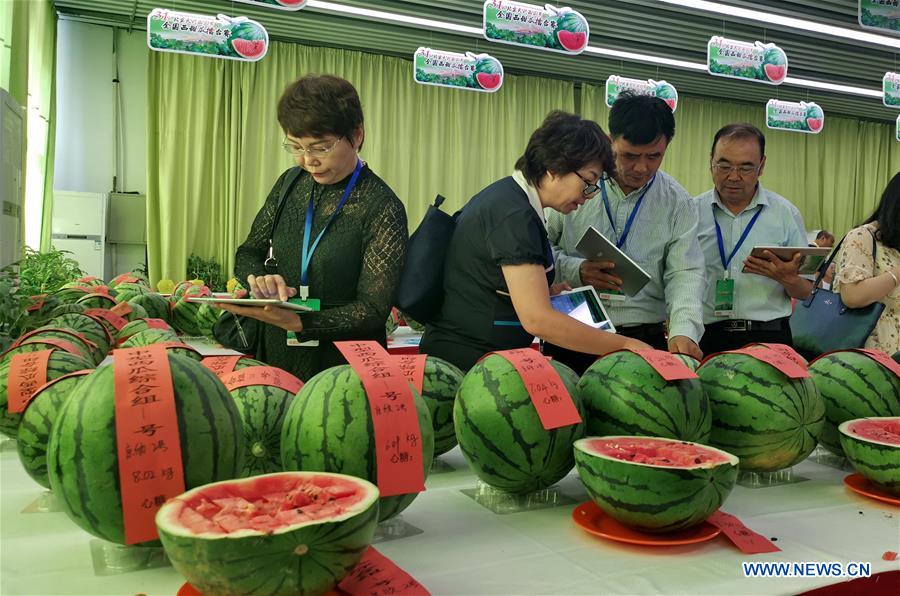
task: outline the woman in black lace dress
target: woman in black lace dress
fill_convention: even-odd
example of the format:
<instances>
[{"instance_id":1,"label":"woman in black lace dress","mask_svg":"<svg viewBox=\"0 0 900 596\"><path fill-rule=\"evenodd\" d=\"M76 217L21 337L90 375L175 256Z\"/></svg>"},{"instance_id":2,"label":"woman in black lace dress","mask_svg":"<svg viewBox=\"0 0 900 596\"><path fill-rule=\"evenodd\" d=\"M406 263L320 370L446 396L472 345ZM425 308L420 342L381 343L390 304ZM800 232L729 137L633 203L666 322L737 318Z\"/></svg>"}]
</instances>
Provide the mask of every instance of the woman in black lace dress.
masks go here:
<instances>
[{"instance_id":1,"label":"woman in black lace dress","mask_svg":"<svg viewBox=\"0 0 900 596\"><path fill-rule=\"evenodd\" d=\"M257 298L304 299L310 306L319 301L320 310L298 315L296 311L275 307L243 307L223 306L226 310L258 319L266 323L255 357L292 373L305 381L321 370L345 362L331 342L338 340L376 340L385 345L385 325L403 264L408 233L405 208L390 187L357 157L364 140L363 115L358 94L349 82L331 75L308 75L289 85L278 103L278 119L285 133L284 148L294 155L302 171L288 170L278 179L254 221L246 241L237 249L235 274ZM292 182L279 215L278 204L283 185Z\"/></svg>"}]
</instances>

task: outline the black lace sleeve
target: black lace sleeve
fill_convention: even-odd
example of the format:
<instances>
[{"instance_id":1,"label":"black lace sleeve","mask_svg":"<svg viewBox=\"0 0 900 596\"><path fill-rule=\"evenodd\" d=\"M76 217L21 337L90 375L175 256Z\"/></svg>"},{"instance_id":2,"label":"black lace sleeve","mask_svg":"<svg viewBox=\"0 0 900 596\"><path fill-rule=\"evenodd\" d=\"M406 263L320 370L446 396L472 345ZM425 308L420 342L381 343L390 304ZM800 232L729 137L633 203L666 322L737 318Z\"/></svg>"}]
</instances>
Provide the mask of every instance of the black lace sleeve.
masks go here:
<instances>
[{"instance_id":1,"label":"black lace sleeve","mask_svg":"<svg viewBox=\"0 0 900 596\"><path fill-rule=\"evenodd\" d=\"M247 288L247 275L260 275L265 273L264 266L268 248L268 242L275 216L279 195L288 170L280 176L270 191L265 203L255 217L246 240L239 246L236 252L234 271L235 277Z\"/></svg>"},{"instance_id":2,"label":"black lace sleeve","mask_svg":"<svg viewBox=\"0 0 900 596\"><path fill-rule=\"evenodd\" d=\"M391 193L375 200L367 216L363 245L363 259L357 285L356 300L347 304L321 311L302 315L304 329L300 337L305 340L332 340L349 339L370 333L383 332L385 321L394 301L396 289L404 262L408 235L405 208L397 197Z\"/></svg>"}]
</instances>

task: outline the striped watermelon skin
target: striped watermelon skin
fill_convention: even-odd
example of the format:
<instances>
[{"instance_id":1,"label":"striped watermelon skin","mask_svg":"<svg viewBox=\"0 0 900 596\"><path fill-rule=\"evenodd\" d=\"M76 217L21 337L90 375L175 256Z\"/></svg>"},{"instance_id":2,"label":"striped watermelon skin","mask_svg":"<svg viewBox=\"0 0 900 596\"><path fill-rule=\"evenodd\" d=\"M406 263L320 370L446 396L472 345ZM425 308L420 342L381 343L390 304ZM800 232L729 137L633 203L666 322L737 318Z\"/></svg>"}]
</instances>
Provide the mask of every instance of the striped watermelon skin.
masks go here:
<instances>
[{"instance_id":1,"label":"striped watermelon skin","mask_svg":"<svg viewBox=\"0 0 900 596\"><path fill-rule=\"evenodd\" d=\"M85 314L72 313L55 317L49 324L54 327L69 329L74 331L80 334L90 341L97 345L99 350L105 355L115 344L114 338L103 323L97 319Z\"/></svg>"},{"instance_id":2,"label":"striped watermelon skin","mask_svg":"<svg viewBox=\"0 0 900 596\"><path fill-rule=\"evenodd\" d=\"M278 387L263 385L255 385L233 389L231 393L242 419L246 449L246 454L242 476L246 477L282 471L281 450L281 436L283 425L289 407L294 398L294 394Z\"/></svg>"},{"instance_id":3,"label":"striped watermelon skin","mask_svg":"<svg viewBox=\"0 0 900 596\"><path fill-rule=\"evenodd\" d=\"M72 303L63 303L53 309L50 313L50 319L63 315L73 313L83 313L88 309L84 304Z\"/></svg>"},{"instance_id":4,"label":"striped watermelon skin","mask_svg":"<svg viewBox=\"0 0 900 596\"><path fill-rule=\"evenodd\" d=\"M14 346L18 347L34 343L40 343L43 338L49 339L60 340L75 345L79 350L84 358L92 361L95 365L102 361L105 357L106 353L101 351L100 347L86 339L80 334L70 329L62 329L54 327L44 327L36 330L25 339L20 338Z\"/></svg>"},{"instance_id":5,"label":"striped watermelon skin","mask_svg":"<svg viewBox=\"0 0 900 596\"><path fill-rule=\"evenodd\" d=\"M125 340L121 345L122 348L142 347L157 343L172 342L180 342L180 340L175 332L171 330L167 330L147 328L132 335Z\"/></svg>"},{"instance_id":6,"label":"striped watermelon skin","mask_svg":"<svg viewBox=\"0 0 900 596\"><path fill-rule=\"evenodd\" d=\"M22 419L22 413L11 413L8 409L8 375L12 357L0 361L0 433L4 434L11 438L17 438L19 425ZM88 368L93 368L94 364L88 360L59 349L53 349L49 360L47 370L47 380L52 380L67 374Z\"/></svg>"},{"instance_id":7,"label":"striped watermelon skin","mask_svg":"<svg viewBox=\"0 0 900 596\"><path fill-rule=\"evenodd\" d=\"M116 337L117 341L121 343L126 341L138 333L152 329L148 324L146 319L137 319L129 322L118 331ZM166 341L177 341L177 335L174 330L170 327L159 331L168 331L168 335L171 339Z\"/></svg>"},{"instance_id":8,"label":"striped watermelon skin","mask_svg":"<svg viewBox=\"0 0 900 596\"><path fill-rule=\"evenodd\" d=\"M55 298L56 297L64 303L77 303L82 298L90 294L90 288L86 286L79 286L77 287L64 287L54 293ZM85 309L92 307L85 305Z\"/></svg>"},{"instance_id":9,"label":"striped watermelon skin","mask_svg":"<svg viewBox=\"0 0 900 596\"><path fill-rule=\"evenodd\" d=\"M523 494L547 488L562 479L574 466L572 443L584 435L585 422L548 431L544 429L523 382L513 365L502 356L491 354L480 361L466 374L459 388L454 406L454 424L461 451L474 471L482 481L495 488L512 493ZM577 387L578 377L571 369L556 361L549 362L558 373L584 421L585 414Z\"/></svg>"},{"instance_id":10,"label":"striped watermelon skin","mask_svg":"<svg viewBox=\"0 0 900 596\"><path fill-rule=\"evenodd\" d=\"M847 420L839 426L840 439L843 450L855 469L864 477L889 493L896 496L900 497L900 444L888 444L871 441L860 437L852 432L851 425L863 419ZM864 420L892 423L896 429L900 429L900 417L872 417Z\"/></svg>"},{"instance_id":11,"label":"striped watermelon skin","mask_svg":"<svg viewBox=\"0 0 900 596\"><path fill-rule=\"evenodd\" d=\"M423 381L422 396L431 414L434 433L434 456L436 457L449 451L458 444L453 421L453 407L457 390L464 377L464 373L454 365L440 358L429 356L426 360Z\"/></svg>"},{"instance_id":12,"label":"striped watermelon skin","mask_svg":"<svg viewBox=\"0 0 900 596\"><path fill-rule=\"evenodd\" d=\"M176 302L172 308L172 320L171 324L180 332L189 336L200 336L204 334L199 320L201 303L191 302L185 299L181 299Z\"/></svg>"},{"instance_id":13,"label":"striped watermelon skin","mask_svg":"<svg viewBox=\"0 0 900 596\"><path fill-rule=\"evenodd\" d=\"M318 471L346 474L377 483L377 464L375 458L375 438L368 401L361 380L348 364L325 369L311 378L292 401L285 418L281 438L282 463L284 470ZM433 460L434 438L430 413L420 395L413 389L422 440L423 469L427 478ZM379 522L394 517L411 504L419 493L380 498Z\"/></svg>"},{"instance_id":14,"label":"striped watermelon skin","mask_svg":"<svg viewBox=\"0 0 900 596\"><path fill-rule=\"evenodd\" d=\"M169 301L157 293L147 293L134 296L128 302L132 307L139 306L145 310L147 318L158 318L170 323L171 319L170 305Z\"/></svg>"},{"instance_id":15,"label":"striped watermelon skin","mask_svg":"<svg viewBox=\"0 0 900 596\"><path fill-rule=\"evenodd\" d=\"M67 514L78 526L95 536L119 544L125 543L116 439L115 416L114 366L103 366L83 379L76 390L64 404L51 431L47 461L51 487ZM215 375L196 361L169 353L169 358L181 446L185 488L189 489L213 482L238 477L243 466L244 448L240 417L232 399L222 383Z\"/></svg>"},{"instance_id":16,"label":"striped watermelon skin","mask_svg":"<svg viewBox=\"0 0 900 596\"><path fill-rule=\"evenodd\" d=\"M618 435L661 437L704 443L708 441L712 425L712 411L707 397L699 378L667 382L642 358L633 352L619 350L596 361L579 380L578 387L587 416L586 434L593 436Z\"/></svg>"},{"instance_id":17,"label":"striped watermelon skin","mask_svg":"<svg viewBox=\"0 0 900 596\"><path fill-rule=\"evenodd\" d=\"M592 499L603 511L621 523L644 532L659 533L680 531L701 523L719 508L733 489L738 473L738 459L727 452L730 462L703 468L681 468L643 465L595 454L590 448L590 437L575 442L574 447L576 466L580 477Z\"/></svg>"},{"instance_id":18,"label":"striped watermelon skin","mask_svg":"<svg viewBox=\"0 0 900 596\"><path fill-rule=\"evenodd\" d=\"M216 486L202 487L167 502L157 514L156 523L163 546L174 567L201 593L212 595L262 594L299 595L328 593L353 570L368 549L377 526L379 509L378 490L374 485L358 478L352 478L353 482L366 486L368 494L364 502L347 513L335 514L296 528L281 528L267 535L257 531L245 537L197 536L170 522L181 502ZM337 475L318 473L292 472L223 483L229 486L252 483L270 482L281 477L301 476L311 478Z\"/></svg>"},{"instance_id":19,"label":"striped watermelon skin","mask_svg":"<svg viewBox=\"0 0 900 596\"><path fill-rule=\"evenodd\" d=\"M900 378L888 369L864 354L853 351L831 352L818 358L810 366L809 370L825 406L826 420L818 440L824 447L836 455L843 456L842 442L838 427L848 420L867 417L900 416Z\"/></svg>"},{"instance_id":20,"label":"striped watermelon skin","mask_svg":"<svg viewBox=\"0 0 900 596\"><path fill-rule=\"evenodd\" d=\"M795 465L807 457L815 448L825 420L825 407L811 378L790 379L772 366L742 354L721 353L708 359L697 371L711 404L713 419L709 444L738 456L742 471L765 472L776 471Z\"/></svg>"},{"instance_id":21,"label":"striped watermelon skin","mask_svg":"<svg viewBox=\"0 0 900 596\"><path fill-rule=\"evenodd\" d=\"M115 301L119 303L126 302L130 302L133 298L147 294L152 292L149 288L141 284L129 283L123 283L115 286Z\"/></svg>"},{"instance_id":22,"label":"striped watermelon skin","mask_svg":"<svg viewBox=\"0 0 900 596\"><path fill-rule=\"evenodd\" d=\"M212 337L213 327L225 311L217 307L210 304L202 303L197 312L197 326L203 336Z\"/></svg>"},{"instance_id":23,"label":"striped watermelon skin","mask_svg":"<svg viewBox=\"0 0 900 596\"><path fill-rule=\"evenodd\" d=\"M97 293L90 293L92 294L87 294L77 300L77 303L85 305L89 309L97 308L108 309L114 307L116 304L116 300L107 294Z\"/></svg>"},{"instance_id":24,"label":"striped watermelon skin","mask_svg":"<svg viewBox=\"0 0 900 596\"><path fill-rule=\"evenodd\" d=\"M19 458L27 474L40 485L49 489L50 485L47 467L47 447L52 426L55 421L62 406L83 378L83 375L58 378L47 385L34 396L23 413L18 429L17 448Z\"/></svg>"}]
</instances>

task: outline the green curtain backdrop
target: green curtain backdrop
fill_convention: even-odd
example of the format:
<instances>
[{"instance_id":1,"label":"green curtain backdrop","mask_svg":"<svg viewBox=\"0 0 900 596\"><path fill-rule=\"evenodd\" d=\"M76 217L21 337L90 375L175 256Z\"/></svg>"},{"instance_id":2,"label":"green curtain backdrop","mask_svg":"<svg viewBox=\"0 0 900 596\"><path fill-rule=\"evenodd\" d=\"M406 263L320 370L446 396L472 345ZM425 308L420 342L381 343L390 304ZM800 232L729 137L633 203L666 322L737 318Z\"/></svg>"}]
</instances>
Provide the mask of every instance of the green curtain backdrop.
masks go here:
<instances>
[{"instance_id":1,"label":"green curtain backdrop","mask_svg":"<svg viewBox=\"0 0 900 596\"><path fill-rule=\"evenodd\" d=\"M253 218L279 174L294 162L280 147L283 134L276 120L276 103L286 85L306 73L332 73L348 79L358 88L366 120L366 138L361 155L406 204L411 227L415 227L438 192L448 198L445 209L453 212L488 183L511 172L530 135L550 109L574 110L574 84L528 77L507 76L499 93L485 94L414 84L411 61L356 52L273 42L265 59L255 64L151 52L149 67L149 181L148 188L150 277L180 279L189 253L215 257L230 273L235 249L245 238Z\"/></svg>"},{"instance_id":2,"label":"green curtain backdrop","mask_svg":"<svg viewBox=\"0 0 900 596\"><path fill-rule=\"evenodd\" d=\"M682 96L676 114L676 136L666 155L662 168L681 182L692 194L697 195L713 187L708 167L711 144L715 133L723 125L736 122L748 122L762 128L767 140L767 164L761 183L792 201L801 210L808 230L825 228L841 235L870 215L887 183L900 169L900 144L895 139L894 125L827 116L824 130L817 135L770 130L765 127L765 106ZM607 130L609 109L605 104L605 89L601 86L583 85L581 110L584 117L595 119Z\"/></svg>"}]
</instances>

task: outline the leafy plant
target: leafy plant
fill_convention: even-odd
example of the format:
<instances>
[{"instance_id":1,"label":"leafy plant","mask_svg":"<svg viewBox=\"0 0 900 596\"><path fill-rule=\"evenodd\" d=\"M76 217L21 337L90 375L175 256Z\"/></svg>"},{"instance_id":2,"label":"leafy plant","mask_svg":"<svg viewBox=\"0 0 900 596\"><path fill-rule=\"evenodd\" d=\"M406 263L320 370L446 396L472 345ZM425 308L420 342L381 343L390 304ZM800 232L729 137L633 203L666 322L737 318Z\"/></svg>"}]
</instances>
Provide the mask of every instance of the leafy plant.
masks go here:
<instances>
[{"instance_id":1,"label":"leafy plant","mask_svg":"<svg viewBox=\"0 0 900 596\"><path fill-rule=\"evenodd\" d=\"M192 253L188 258L187 269L189 275L194 279L199 279L203 280L205 285L213 292L226 292L226 283L223 277L221 267L215 258L203 258Z\"/></svg>"}]
</instances>

